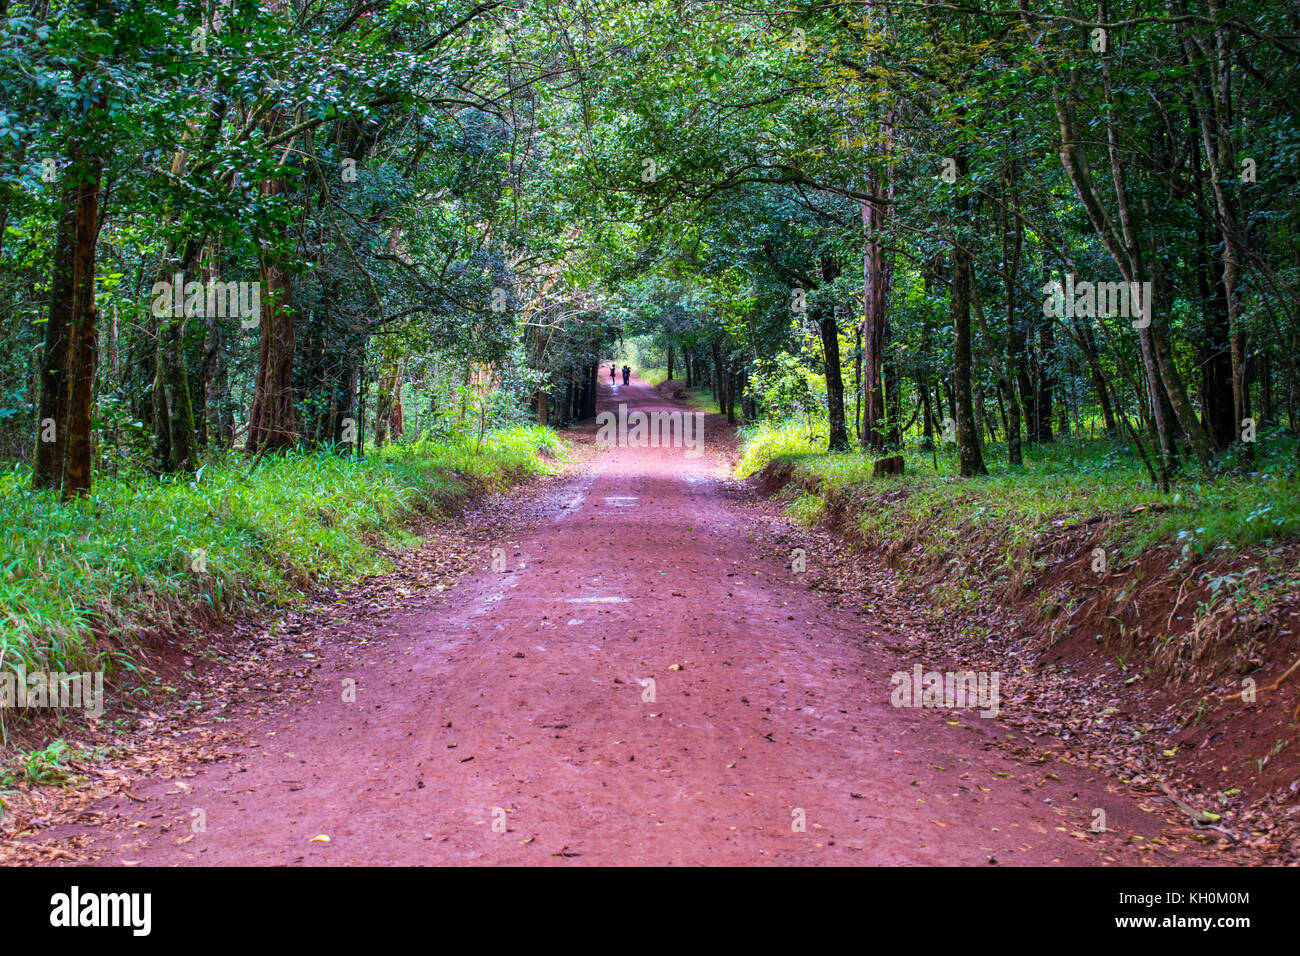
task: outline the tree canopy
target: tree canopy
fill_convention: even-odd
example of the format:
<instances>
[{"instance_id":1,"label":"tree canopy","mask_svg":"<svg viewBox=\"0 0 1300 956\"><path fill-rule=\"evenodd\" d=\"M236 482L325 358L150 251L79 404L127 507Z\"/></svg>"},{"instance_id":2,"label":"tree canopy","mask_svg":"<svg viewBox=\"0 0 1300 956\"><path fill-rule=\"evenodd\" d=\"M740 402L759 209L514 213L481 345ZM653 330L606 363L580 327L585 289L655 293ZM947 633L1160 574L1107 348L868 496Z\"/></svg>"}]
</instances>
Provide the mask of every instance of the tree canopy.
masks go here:
<instances>
[{"instance_id":1,"label":"tree canopy","mask_svg":"<svg viewBox=\"0 0 1300 956\"><path fill-rule=\"evenodd\" d=\"M1181 473L1249 466L1259 437L1296 428L1300 261L1295 242L1299 22L1295 9L1262 0L1223 2L811 3L784 10L740 0L724 2L444 2L5 0L0 7L0 236L0 451L44 488L84 493L98 468L136 467L162 474L196 472L208 453L322 448L345 454L458 422L569 422L593 414L597 363L622 341L688 384L707 382L733 421L813 413L824 421L830 448L871 450L951 439L967 476L1069 432L1088 429L1126 442L1161 487Z\"/></svg>"}]
</instances>

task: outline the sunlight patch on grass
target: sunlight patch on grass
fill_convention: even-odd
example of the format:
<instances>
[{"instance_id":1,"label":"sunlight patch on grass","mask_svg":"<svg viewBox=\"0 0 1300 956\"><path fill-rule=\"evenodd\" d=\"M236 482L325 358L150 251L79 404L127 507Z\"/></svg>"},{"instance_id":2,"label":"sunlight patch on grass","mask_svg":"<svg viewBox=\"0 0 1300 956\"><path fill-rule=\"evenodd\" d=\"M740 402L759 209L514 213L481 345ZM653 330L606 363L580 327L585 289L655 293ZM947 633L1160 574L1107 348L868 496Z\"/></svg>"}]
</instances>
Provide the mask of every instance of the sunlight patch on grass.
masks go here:
<instances>
[{"instance_id":1,"label":"sunlight patch on grass","mask_svg":"<svg viewBox=\"0 0 1300 956\"><path fill-rule=\"evenodd\" d=\"M763 422L746 429L743 434L744 442L741 459L736 469L736 476L742 479L757 473L769 463L777 459L807 456L825 452L825 442L815 435L810 437L808 428L801 423L792 422L778 423Z\"/></svg>"}]
</instances>

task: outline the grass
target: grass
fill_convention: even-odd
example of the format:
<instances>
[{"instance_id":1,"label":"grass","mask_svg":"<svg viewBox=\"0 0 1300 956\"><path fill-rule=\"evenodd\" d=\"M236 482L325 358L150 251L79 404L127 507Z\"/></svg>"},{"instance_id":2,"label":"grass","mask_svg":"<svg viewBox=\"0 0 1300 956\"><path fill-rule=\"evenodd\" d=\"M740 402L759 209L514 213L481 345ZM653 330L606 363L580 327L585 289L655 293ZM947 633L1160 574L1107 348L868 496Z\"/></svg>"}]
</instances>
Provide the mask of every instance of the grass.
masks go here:
<instances>
[{"instance_id":1,"label":"grass","mask_svg":"<svg viewBox=\"0 0 1300 956\"><path fill-rule=\"evenodd\" d=\"M692 408L711 414L721 414L721 409L718 400L710 394L707 386L696 388L684 389L683 401Z\"/></svg>"},{"instance_id":2,"label":"grass","mask_svg":"<svg viewBox=\"0 0 1300 956\"><path fill-rule=\"evenodd\" d=\"M268 456L252 472L247 458L235 455L207 464L196 477L159 478L142 475L100 478L88 498L64 503L48 492L33 492L25 468L0 475L0 515L7 532L0 540L0 668L29 671L115 670L132 666L132 637L140 630L170 621L175 613L200 604L224 611L237 607L267 607L290 603L311 587L355 581L389 566L376 544L402 542L404 529L415 515L437 511L474 491L498 487L547 470L538 450L559 453L563 447L553 432L533 425L492 432L481 442L455 434L432 441L392 445L359 461L327 453Z\"/></svg>"},{"instance_id":3,"label":"grass","mask_svg":"<svg viewBox=\"0 0 1300 956\"><path fill-rule=\"evenodd\" d=\"M696 388L684 389L684 401L693 408L709 413L718 414L721 410L717 401L710 393L707 385ZM668 380L667 368L643 368L637 370L637 375L654 388Z\"/></svg>"},{"instance_id":4,"label":"grass","mask_svg":"<svg viewBox=\"0 0 1300 956\"><path fill-rule=\"evenodd\" d=\"M1022 468L1008 466L1003 446L986 447L987 478L960 479L954 445L941 446L933 455L915 446L904 450L907 471L901 479L871 479L874 455L826 452L825 427L799 422L761 423L747 430L738 475L745 478L777 459L793 461L797 475L814 479L792 507L803 520L816 520L829 493L849 490L861 504L859 525L867 540L885 545L914 537L935 555L960 551L973 534L994 534L1010 555L1023 550L1048 523L1130 513L1140 506L1158 504L1163 508L1144 510L1125 524L1126 541L1116 543L1121 553L1136 554L1156 544L1176 544L1187 553L1267 543L1300 537L1300 483L1296 478L1295 439L1261 433L1254 472L1227 472L1214 476L1186 475L1166 494L1153 489L1139 458L1122 444L1105 439L1065 439L1027 449Z\"/></svg>"}]
</instances>

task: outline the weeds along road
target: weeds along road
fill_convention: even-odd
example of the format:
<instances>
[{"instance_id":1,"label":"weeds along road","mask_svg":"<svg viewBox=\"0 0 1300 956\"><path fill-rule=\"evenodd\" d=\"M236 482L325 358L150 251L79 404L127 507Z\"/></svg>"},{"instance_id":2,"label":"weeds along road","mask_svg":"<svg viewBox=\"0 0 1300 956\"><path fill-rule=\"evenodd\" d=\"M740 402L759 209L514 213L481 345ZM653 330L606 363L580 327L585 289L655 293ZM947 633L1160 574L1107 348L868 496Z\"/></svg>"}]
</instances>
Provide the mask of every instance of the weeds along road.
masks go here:
<instances>
[{"instance_id":1,"label":"weeds along road","mask_svg":"<svg viewBox=\"0 0 1300 956\"><path fill-rule=\"evenodd\" d=\"M394 618L379 640L327 642L304 699L236 717L242 746L183 781L139 779L130 799L102 803L103 825L63 831L91 834L102 863L158 865L309 864L1093 864L1154 859L1133 836L1156 837L1163 821L1114 780L1058 763L1046 768L1017 763L993 747L1001 723L977 712L891 707L891 674L916 664L884 649L886 625L826 605L769 545L726 476L732 431L719 416L709 416L704 454L690 458L683 448L611 448L590 453L590 464L547 500L542 516L446 595ZM631 386L602 386L600 410L670 410L658 394L634 378ZM1108 833L1088 834L1094 808L1105 808ZM575 431L578 441L594 443L596 427ZM1155 854L1154 861L1179 862L1192 854Z\"/></svg>"}]
</instances>

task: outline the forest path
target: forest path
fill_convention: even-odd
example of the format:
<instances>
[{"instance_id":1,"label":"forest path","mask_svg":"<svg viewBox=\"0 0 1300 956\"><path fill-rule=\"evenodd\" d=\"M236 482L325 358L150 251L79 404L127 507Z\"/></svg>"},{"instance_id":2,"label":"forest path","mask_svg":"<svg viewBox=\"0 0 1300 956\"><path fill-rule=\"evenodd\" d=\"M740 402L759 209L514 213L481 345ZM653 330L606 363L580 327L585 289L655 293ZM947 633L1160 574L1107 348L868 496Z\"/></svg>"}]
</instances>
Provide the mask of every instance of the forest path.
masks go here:
<instances>
[{"instance_id":1,"label":"forest path","mask_svg":"<svg viewBox=\"0 0 1300 956\"><path fill-rule=\"evenodd\" d=\"M529 529L500 543L504 571L486 566L386 623L378 640L349 641L347 627L326 643L304 695L230 716L242 744L183 780L139 779L130 802L118 796L101 803L104 823L78 832L92 834L102 863L161 865L300 864L1088 864L1186 859L1141 845L1158 834L1164 815L1141 812L1138 796L1103 776L1058 763L1043 767L1017 763L995 748L993 738L1007 729L971 710L893 708L890 675L913 665L888 648L888 625L828 605L775 553L727 476L732 428L711 414L705 454L690 458L682 447L589 449L590 464L561 488ZM601 384L600 411L677 409L636 379L629 387ZM1087 835L1094 807L1106 808L1109 833ZM571 433L581 442L594 442L594 425ZM355 703L340 691L348 679L356 681Z\"/></svg>"}]
</instances>

